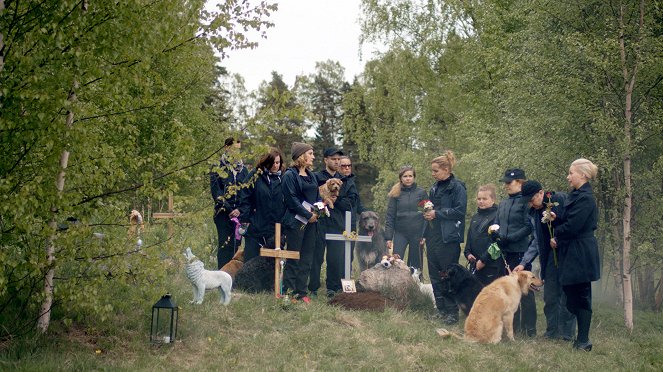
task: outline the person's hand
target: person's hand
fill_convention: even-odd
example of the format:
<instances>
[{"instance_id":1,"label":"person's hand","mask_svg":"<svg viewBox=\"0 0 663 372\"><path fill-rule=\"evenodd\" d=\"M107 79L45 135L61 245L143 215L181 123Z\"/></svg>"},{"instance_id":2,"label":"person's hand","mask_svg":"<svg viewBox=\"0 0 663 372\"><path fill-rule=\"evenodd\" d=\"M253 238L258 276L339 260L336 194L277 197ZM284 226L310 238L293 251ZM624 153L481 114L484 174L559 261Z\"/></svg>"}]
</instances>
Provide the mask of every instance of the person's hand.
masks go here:
<instances>
[{"instance_id":1,"label":"person's hand","mask_svg":"<svg viewBox=\"0 0 663 372\"><path fill-rule=\"evenodd\" d=\"M390 250L394 249L393 248L393 244L392 240L387 240L386 243L387 248Z\"/></svg>"},{"instance_id":2,"label":"person's hand","mask_svg":"<svg viewBox=\"0 0 663 372\"><path fill-rule=\"evenodd\" d=\"M467 257L467 260L470 262L474 262L476 261L476 257L471 254L470 253Z\"/></svg>"},{"instance_id":3,"label":"person's hand","mask_svg":"<svg viewBox=\"0 0 663 372\"><path fill-rule=\"evenodd\" d=\"M520 265L516 266L513 270L513 272L519 272L524 270L524 266L523 265Z\"/></svg>"},{"instance_id":4,"label":"person's hand","mask_svg":"<svg viewBox=\"0 0 663 372\"><path fill-rule=\"evenodd\" d=\"M476 268L477 270L481 270L487 265L484 263L480 260L479 259L476 263Z\"/></svg>"},{"instance_id":5,"label":"person's hand","mask_svg":"<svg viewBox=\"0 0 663 372\"><path fill-rule=\"evenodd\" d=\"M229 217L232 218L238 217L240 215L240 211L237 209L232 210L229 214Z\"/></svg>"},{"instance_id":6,"label":"person's hand","mask_svg":"<svg viewBox=\"0 0 663 372\"><path fill-rule=\"evenodd\" d=\"M551 211L550 210L550 214L549 219L551 222L555 220L557 216L556 216L555 212Z\"/></svg>"},{"instance_id":7,"label":"person's hand","mask_svg":"<svg viewBox=\"0 0 663 372\"><path fill-rule=\"evenodd\" d=\"M313 223L317 222L318 218L318 215L315 213L313 213L311 219L310 217L308 221L309 223Z\"/></svg>"},{"instance_id":8,"label":"person's hand","mask_svg":"<svg viewBox=\"0 0 663 372\"><path fill-rule=\"evenodd\" d=\"M556 249L557 247L557 243L555 238L553 238L550 240L550 244L551 248Z\"/></svg>"},{"instance_id":9,"label":"person's hand","mask_svg":"<svg viewBox=\"0 0 663 372\"><path fill-rule=\"evenodd\" d=\"M426 239L425 238L421 238L419 243L420 245L424 245L426 243Z\"/></svg>"},{"instance_id":10,"label":"person's hand","mask_svg":"<svg viewBox=\"0 0 663 372\"><path fill-rule=\"evenodd\" d=\"M436 218L435 211L433 210L429 211L428 211L423 214L424 219L428 221L431 221Z\"/></svg>"}]
</instances>

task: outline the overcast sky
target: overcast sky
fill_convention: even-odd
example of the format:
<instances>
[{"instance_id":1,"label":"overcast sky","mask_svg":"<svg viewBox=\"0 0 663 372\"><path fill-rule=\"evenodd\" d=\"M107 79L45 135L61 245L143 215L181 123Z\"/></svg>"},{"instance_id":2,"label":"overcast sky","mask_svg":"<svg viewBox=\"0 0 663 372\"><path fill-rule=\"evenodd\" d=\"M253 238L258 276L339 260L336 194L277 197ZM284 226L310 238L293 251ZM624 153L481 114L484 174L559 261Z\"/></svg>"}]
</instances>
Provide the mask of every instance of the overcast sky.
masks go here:
<instances>
[{"instance_id":1,"label":"overcast sky","mask_svg":"<svg viewBox=\"0 0 663 372\"><path fill-rule=\"evenodd\" d=\"M250 50L230 51L228 57L221 62L231 73L239 73L245 78L247 90L255 90L263 80L270 80L272 70L281 74L288 85L292 86L297 75L314 73L316 62L331 59L339 62L345 68L347 81L351 82L354 76L360 74L366 61L371 57L371 47L365 47L361 57L359 50L359 40L360 30L358 20L360 12L360 0L284 0L279 2L278 9L269 19L276 25L267 30L267 39L259 39L259 46L255 49Z\"/></svg>"}]
</instances>

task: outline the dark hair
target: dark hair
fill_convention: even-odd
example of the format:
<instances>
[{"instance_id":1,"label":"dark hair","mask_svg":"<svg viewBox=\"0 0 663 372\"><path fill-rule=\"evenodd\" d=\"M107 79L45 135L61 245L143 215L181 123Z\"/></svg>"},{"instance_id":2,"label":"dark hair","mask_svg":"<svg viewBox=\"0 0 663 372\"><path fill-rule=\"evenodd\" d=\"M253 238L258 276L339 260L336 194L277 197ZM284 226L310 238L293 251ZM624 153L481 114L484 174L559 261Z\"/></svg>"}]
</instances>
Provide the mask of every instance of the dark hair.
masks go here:
<instances>
[{"instance_id":1,"label":"dark hair","mask_svg":"<svg viewBox=\"0 0 663 372\"><path fill-rule=\"evenodd\" d=\"M236 143L241 143L241 141L239 138L231 137L227 137L224 142L224 146L227 147L231 146Z\"/></svg>"},{"instance_id":2,"label":"dark hair","mask_svg":"<svg viewBox=\"0 0 663 372\"><path fill-rule=\"evenodd\" d=\"M283 171L285 167L284 164L284 158L282 153L279 149L272 147L266 154L261 157L256 166L257 169L265 169L269 170L274 164L276 157L280 157L281 164L279 170Z\"/></svg>"}]
</instances>

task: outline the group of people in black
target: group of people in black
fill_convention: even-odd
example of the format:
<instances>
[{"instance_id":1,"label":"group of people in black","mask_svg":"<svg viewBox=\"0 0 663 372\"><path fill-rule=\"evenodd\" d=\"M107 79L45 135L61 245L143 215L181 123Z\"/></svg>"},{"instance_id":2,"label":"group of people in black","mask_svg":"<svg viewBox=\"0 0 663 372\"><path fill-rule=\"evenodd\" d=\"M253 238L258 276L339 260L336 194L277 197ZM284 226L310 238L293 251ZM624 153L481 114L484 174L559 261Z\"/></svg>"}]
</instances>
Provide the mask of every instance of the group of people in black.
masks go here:
<instances>
[{"instance_id":1,"label":"group of people in black","mask_svg":"<svg viewBox=\"0 0 663 372\"><path fill-rule=\"evenodd\" d=\"M459 262L461 244L467 240L463 252L475 276L485 285L511 271L532 270L532 261L539 257L544 288L545 337L573 341L576 349L591 351L589 332L592 317L591 282L600 279L598 246L594 234L598 220L597 207L589 181L596 177L598 169L590 160L580 158L571 164L567 178L572 191L565 194L545 190L539 182L527 179L524 171L516 168L507 169L502 180L508 196L497 205L496 187L491 184L479 186L476 196L477 212L471 218L465 240L465 220L467 204L466 185L453 174L457 158L449 149L431 161L430 171L435 182L427 192L416 184L416 172L412 166L403 166L399 172L399 181L390 189L385 224L385 238L389 249L407 259L408 265L421 268L424 243L429 273L440 273L450 264ZM249 225L245 235L244 261L259 256L259 247L274 247L274 223L281 223L288 249L300 252L300 260L287 260L284 272L284 289L292 292L295 299L308 303L311 295L317 296L321 283L321 265L326 262L326 295L331 296L340 291L344 265L343 243L323 239L326 233L343 233L346 210L354 216L363 211L352 171L352 161L339 149L331 148L324 151L324 170L313 172L314 150L309 144L294 142L291 149L291 165L286 169L282 152L274 148L262 157L250 173L239 159L230 157L242 146L238 140L229 137L221 163L224 175L211 171L211 188L215 203L214 220L219 234L218 263L220 268L231 259L241 243L236 233L239 224ZM459 319L459 310L452 295L445 290L439 275L430 274L438 314L445 324L456 324ZM520 310L514 315L514 329L528 336L536 336L536 309L534 293L522 297ZM320 215L309 206L320 201L319 186L331 178L340 178L343 184L328 217ZM499 255L488 249L496 241ZM577 336L572 335L577 325Z\"/></svg>"}]
</instances>

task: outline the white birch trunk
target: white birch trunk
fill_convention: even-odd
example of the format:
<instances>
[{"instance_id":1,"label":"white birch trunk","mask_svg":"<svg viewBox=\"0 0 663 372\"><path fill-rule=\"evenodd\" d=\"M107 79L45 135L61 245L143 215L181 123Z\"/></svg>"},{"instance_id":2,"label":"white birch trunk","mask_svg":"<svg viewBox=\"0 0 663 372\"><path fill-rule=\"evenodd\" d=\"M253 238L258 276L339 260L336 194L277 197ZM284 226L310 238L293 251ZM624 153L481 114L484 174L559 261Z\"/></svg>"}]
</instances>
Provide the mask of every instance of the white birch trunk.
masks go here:
<instances>
[{"instance_id":1,"label":"white birch trunk","mask_svg":"<svg viewBox=\"0 0 663 372\"><path fill-rule=\"evenodd\" d=\"M57 226L56 218L58 211L57 206L51 207L52 218L48 225L52 232L46 243L47 271L44 281L44 299L40 311L40 315L37 321L37 328L41 333L45 333L48 329L50 322L50 317L53 300L53 291L54 285L53 281L55 272L55 258L54 254L55 250L55 237ZM65 172L68 165L69 151L65 149L62 152L60 158L60 171L56 180L56 186L58 198L62 195L64 188L65 176ZM72 103L76 101L76 96L75 91L78 87L78 82L74 81L72 89L69 94L68 101ZM67 114L66 121L67 128L69 129L73 126L74 118L73 111L69 110Z\"/></svg>"}]
</instances>

